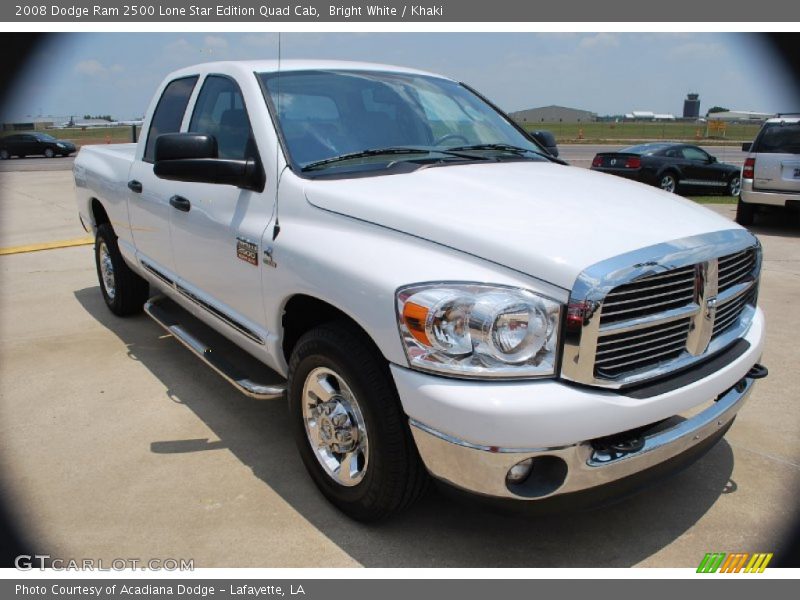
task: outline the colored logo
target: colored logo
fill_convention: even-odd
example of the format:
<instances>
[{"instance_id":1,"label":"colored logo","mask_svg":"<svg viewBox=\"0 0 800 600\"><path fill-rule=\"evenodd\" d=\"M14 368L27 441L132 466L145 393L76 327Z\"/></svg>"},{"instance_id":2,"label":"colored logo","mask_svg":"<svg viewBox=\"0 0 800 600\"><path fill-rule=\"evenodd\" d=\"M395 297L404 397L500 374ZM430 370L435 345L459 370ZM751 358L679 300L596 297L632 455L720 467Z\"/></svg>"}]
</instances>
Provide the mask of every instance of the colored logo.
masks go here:
<instances>
[{"instance_id":1,"label":"colored logo","mask_svg":"<svg viewBox=\"0 0 800 600\"><path fill-rule=\"evenodd\" d=\"M773 556L773 553L732 553L728 554L724 553L706 553L697 569L696 573L763 573Z\"/></svg>"}]
</instances>

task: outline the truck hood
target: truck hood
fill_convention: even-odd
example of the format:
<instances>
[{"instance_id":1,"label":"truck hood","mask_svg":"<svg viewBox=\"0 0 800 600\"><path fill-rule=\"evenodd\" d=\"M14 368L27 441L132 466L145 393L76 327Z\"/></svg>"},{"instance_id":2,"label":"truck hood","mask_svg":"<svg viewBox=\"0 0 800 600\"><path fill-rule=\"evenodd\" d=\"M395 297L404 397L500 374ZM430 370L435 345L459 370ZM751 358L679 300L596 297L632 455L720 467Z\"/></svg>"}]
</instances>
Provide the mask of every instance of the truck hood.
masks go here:
<instances>
[{"instance_id":1,"label":"truck hood","mask_svg":"<svg viewBox=\"0 0 800 600\"><path fill-rule=\"evenodd\" d=\"M316 207L403 232L471 254L570 290L579 273L587 267L605 259L658 243L715 231L738 228L736 224L693 202L646 185L576 167L536 162L508 162L423 168L407 174L340 179L307 180L305 190L308 201Z\"/></svg>"}]
</instances>

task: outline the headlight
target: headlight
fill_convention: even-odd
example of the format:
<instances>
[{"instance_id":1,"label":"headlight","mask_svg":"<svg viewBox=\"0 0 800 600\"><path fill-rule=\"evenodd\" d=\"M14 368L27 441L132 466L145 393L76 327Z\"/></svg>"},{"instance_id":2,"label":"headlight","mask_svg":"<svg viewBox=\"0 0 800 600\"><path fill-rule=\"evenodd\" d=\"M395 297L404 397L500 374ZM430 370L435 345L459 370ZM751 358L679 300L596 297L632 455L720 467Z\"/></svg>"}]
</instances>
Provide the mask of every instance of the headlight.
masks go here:
<instances>
[{"instance_id":1,"label":"headlight","mask_svg":"<svg viewBox=\"0 0 800 600\"><path fill-rule=\"evenodd\" d=\"M523 289L479 284L421 284L401 288L397 293L398 321L407 356L412 367L455 376L478 378L552 377L555 373L561 305L553 300Z\"/></svg>"}]
</instances>

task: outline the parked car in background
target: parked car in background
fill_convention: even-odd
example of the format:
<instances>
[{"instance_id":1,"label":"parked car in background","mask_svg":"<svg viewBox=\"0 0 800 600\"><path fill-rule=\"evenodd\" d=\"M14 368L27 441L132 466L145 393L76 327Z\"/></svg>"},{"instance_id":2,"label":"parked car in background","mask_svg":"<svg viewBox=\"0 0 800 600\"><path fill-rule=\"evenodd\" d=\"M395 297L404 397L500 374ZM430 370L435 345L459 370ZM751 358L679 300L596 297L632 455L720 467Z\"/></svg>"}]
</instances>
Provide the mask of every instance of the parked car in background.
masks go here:
<instances>
[{"instance_id":1,"label":"parked car in background","mask_svg":"<svg viewBox=\"0 0 800 600\"><path fill-rule=\"evenodd\" d=\"M617 175L659 187L663 190L672 193L680 188L700 188L726 193L733 196L739 196L741 184L740 170L737 166L721 162L698 146L671 142L660 142L632 146L616 152L599 153L594 158L591 166L592 170Z\"/></svg>"},{"instance_id":2,"label":"parked car in background","mask_svg":"<svg viewBox=\"0 0 800 600\"><path fill-rule=\"evenodd\" d=\"M68 156L76 151L76 146L72 143L64 140L60 140L46 133L36 132L32 133L15 134L0 138L0 159L5 160L15 156L22 158L35 155L42 155L48 158L59 156Z\"/></svg>"},{"instance_id":3,"label":"parked car in background","mask_svg":"<svg viewBox=\"0 0 800 600\"><path fill-rule=\"evenodd\" d=\"M737 223L744 225L752 225L755 213L759 206L800 207L800 114L794 113L790 115L780 115L766 121L753 142L743 144L742 150L749 153L744 162L741 175L742 187L737 209Z\"/></svg>"}]
</instances>

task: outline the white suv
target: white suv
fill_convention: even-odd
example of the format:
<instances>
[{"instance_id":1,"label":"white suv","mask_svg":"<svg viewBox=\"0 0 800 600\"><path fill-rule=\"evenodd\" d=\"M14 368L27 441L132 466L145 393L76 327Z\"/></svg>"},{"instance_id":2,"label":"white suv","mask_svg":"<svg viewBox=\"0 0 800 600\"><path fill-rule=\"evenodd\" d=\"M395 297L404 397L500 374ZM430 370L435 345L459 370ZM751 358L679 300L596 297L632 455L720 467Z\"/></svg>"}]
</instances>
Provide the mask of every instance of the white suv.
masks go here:
<instances>
[{"instance_id":1,"label":"white suv","mask_svg":"<svg viewBox=\"0 0 800 600\"><path fill-rule=\"evenodd\" d=\"M789 206L793 203L800 203L800 114L794 113L790 115L781 115L767 120L753 142L743 144L742 150L749 153L743 165L741 180L742 184L737 210L736 222L746 226L752 225L757 205Z\"/></svg>"}]
</instances>

